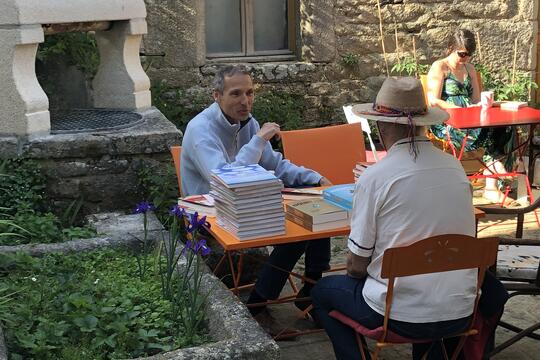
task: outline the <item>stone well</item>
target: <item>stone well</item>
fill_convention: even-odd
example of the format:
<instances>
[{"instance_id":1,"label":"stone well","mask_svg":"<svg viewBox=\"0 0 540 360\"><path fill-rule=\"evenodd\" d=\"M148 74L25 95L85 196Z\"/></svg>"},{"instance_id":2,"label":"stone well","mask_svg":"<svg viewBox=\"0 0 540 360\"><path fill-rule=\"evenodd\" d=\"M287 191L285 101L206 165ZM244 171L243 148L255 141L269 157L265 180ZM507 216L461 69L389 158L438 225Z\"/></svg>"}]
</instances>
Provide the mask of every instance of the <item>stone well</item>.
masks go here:
<instances>
[{"instance_id":1,"label":"stone well","mask_svg":"<svg viewBox=\"0 0 540 360\"><path fill-rule=\"evenodd\" d=\"M0 158L24 157L36 160L44 166L49 181L48 192L59 209L75 199L83 198L84 202L83 211L87 213L130 207L136 200L135 188L137 181L136 172L143 166L170 161L167 147L180 143L181 133L156 109L151 106L150 82L140 63L139 50L142 37L147 31L145 3L140 0L1 0L0 5L0 96ZM89 109L74 109L64 118L51 120L48 98L37 79L35 69L37 48L47 34L75 31L94 31L100 54L100 64L93 82L93 106Z\"/></svg>"}]
</instances>

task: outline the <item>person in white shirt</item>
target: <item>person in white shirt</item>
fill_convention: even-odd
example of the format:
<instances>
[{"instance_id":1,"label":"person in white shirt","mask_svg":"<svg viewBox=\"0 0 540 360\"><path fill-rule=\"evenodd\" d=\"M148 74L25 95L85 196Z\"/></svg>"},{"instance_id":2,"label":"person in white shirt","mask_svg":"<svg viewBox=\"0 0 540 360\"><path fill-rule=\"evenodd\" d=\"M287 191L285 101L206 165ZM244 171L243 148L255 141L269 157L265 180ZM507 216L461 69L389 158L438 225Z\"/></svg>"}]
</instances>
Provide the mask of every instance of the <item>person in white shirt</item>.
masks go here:
<instances>
[{"instance_id":1,"label":"person in white shirt","mask_svg":"<svg viewBox=\"0 0 540 360\"><path fill-rule=\"evenodd\" d=\"M350 235L348 241L347 275L328 276L319 281L311 293L315 308L312 313L325 329L331 339L338 359L359 359L360 355L353 330L328 315L331 310L338 310L371 330L383 325L387 280L380 278L383 253L388 248L407 245L431 236L446 234L459 234L475 236L475 222L471 186L460 163L456 158L437 149L425 135L425 126L442 123L449 117L443 109L426 107L421 83L415 78L387 78L378 93L375 104L358 104L352 109L357 115L376 121L381 140L388 151L386 157L367 169L358 180L354 193ZM462 331L469 325L475 298L477 274L475 269L396 278L389 328L396 333L407 338L426 339L441 338ZM444 358L440 346L413 345L413 358L419 358L430 350L429 358ZM489 279L501 285L494 278Z\"/></svg>"}]
</instances>

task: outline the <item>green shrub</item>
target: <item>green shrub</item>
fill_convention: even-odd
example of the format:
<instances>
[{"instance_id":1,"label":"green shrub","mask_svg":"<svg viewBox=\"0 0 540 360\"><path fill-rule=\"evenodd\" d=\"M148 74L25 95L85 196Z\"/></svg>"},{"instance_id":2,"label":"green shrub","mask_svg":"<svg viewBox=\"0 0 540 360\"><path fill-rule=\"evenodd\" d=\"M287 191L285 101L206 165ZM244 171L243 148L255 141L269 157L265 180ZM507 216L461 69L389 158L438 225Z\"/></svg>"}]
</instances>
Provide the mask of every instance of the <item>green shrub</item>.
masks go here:
<instances>
[{"instance_id":1,"label":"green shrub","mask_svg":"<svg viewBox=\"0 0 540 360\"><path fill-rule=\"evenodd\" d=\"M391 71L394 75L405 76L403 75L412 76L416 76L416 74L421 75L427 74L430 66L426 64L421 64L416 62L413 56L406 56L401 58L399 62L393 65Z\"/></svg>"},{"instance_id":2,"label":"green shrub","mask_svg":"<svg viewBox=\"0 0 540 360\"><path fill-rule=\"evenodd\" d=\"M47 36L45 37L45 41L38 47L37 59L45 63L50 62L56 62L61 59L69 65L75 66L89 78L93 78L99 68L100 59L96 41L93 34L88 32L75 32L71 33L63 33Z\"/></svg>"},{"instance_id":3,"label":"green shrub","mask_svg":"<svg viewBox=\"0 0 540 360\"><path fill-rule=\"evenodd\" d=\"M0 245L16 245L30 243L49 243L60 242L77 238L91 237L95 234L94 230L87 228L73 227L83 199L74 200L66 209L60 219L50 211L45 194L46 179L41 172L40 166L32 160L10 159L0 162L0 177L2 181L0 187L0 221Z\"/></svg>"},{"instance_id":4,"label":"green shrub","mask_svg":"<svg viewBox=\"0 0 540 360\"><path fill-rule=\"evenodd\" d=\"M299 94L292 91L268 91L256 95L253 106L253 115L260 123L273 122L280 124L282 130L290 130L302 128L303 122L303 115L305 104L303 94Z\"/></svg>"},{"instance_id":5,"label":"green shrub","mask_svg":"<svg viewBox=\"0 0 540 360\"><path fill-rule=\"evenodd\" d=\"M188 122L211 103L211 99L200 94L187 97L184 90L171 88L165 81L163 81L152 86L151 90L152 94L152 99L153 105L161 111L169 121L170 121L179 129L180 129L183 133Z\"/></svg>"},{"instance_id":6,"label":"green shrub","mask_svg":"<svg viewBox=\"0 0 540 360\"><path fill-rule=\"evenodd\" d=\"M11 359L37 358L42 359L96 359L129 358L152 355L182 346L197 345L207 338L200 330L191 342L187 341L182 330L177 335L170 313L171 301L161 298L161 284L153 277L140 278L136 276L137 266L135 257L123 250L104 250L100 251L68 255L63 254L49 255L37 260L24 255L0 255L0 278L2 285L0 292L0 319ZM2 307L2 299L9 299L9 307Z\"/></svg>"},{"instance_id":7,"label":"green shrub","mask_svg":"<svg viewBox=\"0 0 540 360\"><path fill-rule=\"evenodd\" d=\"M167 213L173 205L177 203L179 192L175 169L173 165L164 165L157 167L143 167L138 173L138 185L143 199L152 203L156 208L156 215L162 220L164 220L164 216L169 214Z\"/></svg>"}]
</instances>

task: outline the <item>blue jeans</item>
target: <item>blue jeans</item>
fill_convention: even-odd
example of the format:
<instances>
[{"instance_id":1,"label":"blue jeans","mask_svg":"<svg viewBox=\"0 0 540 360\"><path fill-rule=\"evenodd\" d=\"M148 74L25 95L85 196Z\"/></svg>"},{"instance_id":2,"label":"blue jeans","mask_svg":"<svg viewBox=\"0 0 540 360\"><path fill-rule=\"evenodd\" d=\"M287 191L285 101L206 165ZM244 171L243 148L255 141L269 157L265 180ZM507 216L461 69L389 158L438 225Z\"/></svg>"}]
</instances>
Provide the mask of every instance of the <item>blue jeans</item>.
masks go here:
<instances>
[{"instance_id":1,"label":"blue jeans","mask_svg":"<svg viewBox=\"0 0 540 360\"><path fill-rule=\"evenodd\" d=\"M330 238L324 238L322 239L292 243L275 246L268 260L261 271L256 282L255 289L258 294L266 299L277 299L288 277L289 273L305 251L305 273L320 273L329 269L330 255ZM280 270L274 267L284 269Z\"/></svg>"},{"instance_id":2,"label":"blue jeans","mask_svg":"<svg viewBox=\"0 0 540 360\"><path fill-rule=\"evenodd\" d=\"M311 294L316 313L332 342L337 360L353 359L357 360L361 358L353 329L328 315L330 311L336 310L344 314L370 329L376 328L383 325L384 317L370 308L363 298L362 291L366 279L359 280L343 275L323 277L312 290ZM426 339L441 338L465 330L470 323L470 317L460 319L428 323L411 323L393 320L389 320L389 328L394 332L407 338ZM427 359L440 359L444 358L439 344L413 344L413 359L419 359L427 350L431 351ZM457 344L458 338L445 340L445 346L450 355Z\"/></svg>"}]
</instances>

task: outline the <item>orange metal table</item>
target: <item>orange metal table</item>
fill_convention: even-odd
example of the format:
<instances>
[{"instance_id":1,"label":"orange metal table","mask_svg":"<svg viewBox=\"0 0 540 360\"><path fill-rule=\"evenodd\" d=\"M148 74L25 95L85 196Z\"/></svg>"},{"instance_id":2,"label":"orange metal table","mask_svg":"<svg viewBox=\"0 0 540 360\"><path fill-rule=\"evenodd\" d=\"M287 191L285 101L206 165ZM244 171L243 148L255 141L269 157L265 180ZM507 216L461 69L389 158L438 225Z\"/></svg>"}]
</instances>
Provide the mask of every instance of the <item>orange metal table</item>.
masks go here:
<instances>
[{"instance_id":1,"label":"orange metal table","mask_svg":"<svg viewBox=\"0 0 540 360\"><path fill-rule=\"evenodd\" d=\"M216 217L206 218L211 226L208 230L220 244L225 251L238 250L267 246L271 246L288 243L301 241L318 239L328 237L348 235L350 231L350 227L343 227L317 232L313 232L285 219L286 233L283 235L261 238L250 240L241 240L236 237L220 226L216 222ZM474 208L476 221L485 216L484 211Z\"/></svg>"}]
</instances>

